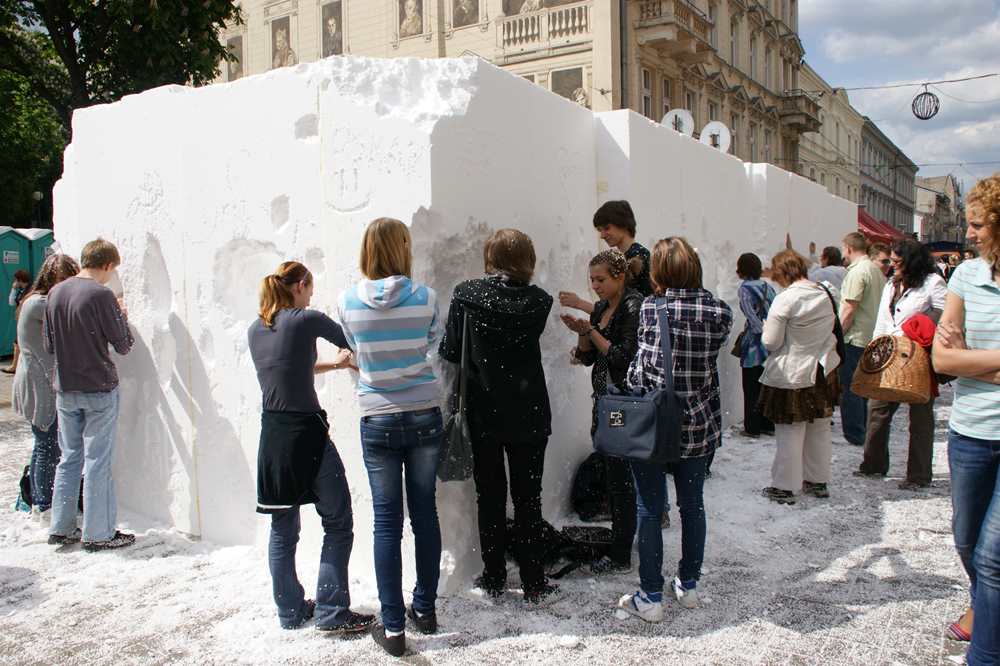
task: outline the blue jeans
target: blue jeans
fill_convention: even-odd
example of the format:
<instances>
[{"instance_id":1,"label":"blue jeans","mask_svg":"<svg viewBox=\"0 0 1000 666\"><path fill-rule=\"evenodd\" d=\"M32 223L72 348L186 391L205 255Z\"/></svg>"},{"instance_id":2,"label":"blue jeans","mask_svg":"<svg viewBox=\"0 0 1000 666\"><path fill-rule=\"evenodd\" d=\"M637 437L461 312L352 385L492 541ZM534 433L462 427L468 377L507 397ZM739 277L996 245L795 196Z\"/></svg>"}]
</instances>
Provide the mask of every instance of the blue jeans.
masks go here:
<instances>
[{"instance_id":1,"label":"blue jeans","mask_svg":"<svg viewBox=\"0 0 1000 666\"><path fill-rule=\"evenodd\" d=\"M861 397L852 392L850 388L853 376L865 348L846 344L846 356L839 369L839 377L842 387L841 403L840 407L844 437L849 443L859 446L863 446L865 441L867 420L867 399Z\"/></svg>"},{"instance_id":2,"label":"blue jeans","mask_svg":"<svg viewBox=\"0 0 1000 666\"><path fill-rule=\"evenodd\" d=\"M664 584L662 569L663 555L661 519L666 497L665 474L668 466L631 461L635 483L637 507L640 588L643 592L650 593L662 592ZM700 580L707 529L703 498L703 488L706 470L707 456L683 459L671 465L681 520L681 543L682 557L678 564L677 577L686 582Z\"/></svg>"},{"instance_id":3,"label":"blue jeans","mask_svg":"<svg viewBox=\"0 0 1000 666\"><path fill-rule=\"evenodd\" d=\"M990 441L971 438L950 431L948 452L953 504L953 532L957 551L970 580L971 605L974 611L973 637L968 651L967 662L970 666L1000 665L1000 441Z\"/></svg>"},{"instance_id":4,"label":"blue jeans","mask_svg":"<svg viewBox=\"0 0 1000 666\"><path fill-rule=\"evenodd\" d=\"M56 471L52 504L52 522L50 534L68 536L75 531L81 474L85 477L84 492L83 540L90 542L107 541L116 535L117 504L112 473L112 468L119 404L118 388L108 392L61 392L57 394L58 435L61 458Z\"/></svg>"},{"instance_id":5,"label":"blue jeans","mask_svg":"<svg viewBox=\"0 0 1000 666\"><path fill-rule=\"evenodd\" d=\"M434 613L440 570L441 538L436 505L436 475L439 451L443 440L443 422L440 409L434 409L363 417L360 426L364 459L371 487L374 515L374 550L375 570L383 624L388 631L396 632L403 631L405 625L402 577L401 544L403 524L403 483L405 474L405 495L415 542L416 584L413 593L413 609L421 614Z\"/></svg>"},{"instance_id":6,"label":"blue jeans","mask_svg":"<svg viewBox=\"0 0 1000 666\"><path fill-rule=\"evenodd\" d=\"M56 419L48 430L42 430L32 425L31 429L35 439L30 465L30 474L32 502L41 512L51 509L56 468L60 458L60 451L58 437L58 419Z\"/></svg>"},{"instance_id":7,"label":"blue jeans","mask_svg":"<svg viewBox=\"0 0 1000 666\"><path fill-rule=\"evenodd\" d=\"M317 585L315 618L317 627L333 628L350 620L350 607L348 566L353 544L353 521L350 493L342 460L331 441L326 447L312 488L317 499L315 507L321 518L324 534ZM268 552L273 594L278 610L279 620L283 628L295 628L304 622L304 591L297 577L295 558L300 529L300 510L298 506L273 514Z\"/></svg>"}]
</instances>

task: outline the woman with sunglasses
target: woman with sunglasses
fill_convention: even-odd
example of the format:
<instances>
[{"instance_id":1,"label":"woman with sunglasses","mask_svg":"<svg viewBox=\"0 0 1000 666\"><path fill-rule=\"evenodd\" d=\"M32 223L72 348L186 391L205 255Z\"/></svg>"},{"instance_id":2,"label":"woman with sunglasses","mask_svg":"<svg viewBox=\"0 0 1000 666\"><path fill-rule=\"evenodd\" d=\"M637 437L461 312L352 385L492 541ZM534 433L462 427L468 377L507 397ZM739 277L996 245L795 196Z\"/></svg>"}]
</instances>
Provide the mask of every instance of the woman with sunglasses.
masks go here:
<instances>
[{"instance_id":1,"label":"woman with sunglasses","mask_svg":"<svg viewBox=\"0 0 1000 666\"><path fill-rule=\"evenodd\" d=\"M904 239L893 244L890 259L894 274L883 289L873 337L884 335L903 336L902 325L916 315L924 314L936 322L943 311L947 294L947 283L935 270L934 261L927 247L913 239ZM899 484L900 489L911 490L928 487L931 482L934 429L933 396L927 403L909 405L910 433L906 478ZM884 477L889 471L889 443L890 425L900 403L869 399L863 462L855 476Z\"/></svg>"}]
</instances>

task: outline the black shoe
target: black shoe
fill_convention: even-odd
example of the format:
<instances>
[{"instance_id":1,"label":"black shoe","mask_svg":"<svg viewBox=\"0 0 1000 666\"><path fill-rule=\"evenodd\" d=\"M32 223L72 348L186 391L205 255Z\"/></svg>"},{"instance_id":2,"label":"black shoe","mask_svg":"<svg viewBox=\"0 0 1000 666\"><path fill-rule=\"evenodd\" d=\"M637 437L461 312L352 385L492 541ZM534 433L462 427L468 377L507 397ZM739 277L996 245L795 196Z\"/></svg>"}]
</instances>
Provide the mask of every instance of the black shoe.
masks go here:
<instances>
[{"instance_id":1,"label":"black shoe","mask_svg":"<svg viewBox=\"0 0 1000 666\"><path fill-rule=\"evenodd\" d=\"M418 631L423 634L436 634L438 629L436 614L434 612L424 615L419 615L412 606L406 609L406 615L411 621Z\"/></svg>"},{"instance_id":2,"label":"black shoe","mask_svg":"<svg viewBox=\"0 0 1000 666\"><path fill-rule=\"evenodd\" d=\"M76 529L69 535L64 535L50 534L48 538L48 545L64 545L73 544L81 541L82 537L82 533L80 529Z\"/></svg>"},{"instance_id":3,"label":"black shoe","mask_svg":"<svg viewBox=\"0 0 1000 666\"><path fill-rule=\"evenodd\" d=\"M880 473L869 472L859 469L852 473L854 477L865 478L878 479L883 478L887 475Z\"/></svg>"},{"instance_id":4,"label":"black shoe","mask_svg":"<svg viewBox=\"0 0 1000 666\"><path fill-rule=\"evenodd\" d=\"M289 630L299 629L312 619L315 613L316 605L316 601L307 598L303 603L302 613L301 617L297 622L288 624L282 624L282 629Z\"/></svg>"},{"instance_id":5,"label":"black shoe","mask_svg":"<svg viewBox=\"0 0 1000 666\"><path fill-rule=\"evenodd\" d=\"M760 433L752 433L745 430L740 432L740 436L745 437L743 438L757 439L760 437Z\"/></svg>"},{"instance_id":6,"label":"black shoe","mask_svg":"<svg viewBox=\"0 0 1000 666\"><path fill-rule=\"evenodd\" d=\"M594 575L617 574L621 574L630 572L632 568L630 562L617 562L608 556L604 556L599 559L590 565L590 570Z\"/></svg>"},{"instance_id":7,"label":"black shoe","mask_svg":"<svg viewBox=\"0 0 1000 666\"><path fill-rule=\"evenodd\" d=\"M473 582L473 587L481 589L487 596L493 599L499 599L504 595L506 582L490 578L484 574L476 578Z\"/></svg>"},{"instance_id":8,"label":"black shoe","mask_svg":"<svg viewBox=\"0 0 1000 666\"><path fill-rule=\"evenodd\" d=\"M767 487L762 490L762 495L770 500L780 504L793 505L797 502L792 491L783 490L773 487Z\"/></svg>"},{"instance_id":9,"label":"black shoe","mask_svg":"<svg viewBox=\"0 0 1000 666\"><path fill-rule=\"evenodd\" d=\"M130 546L135 543L135 535L116 531L115 535L110 539L103 541L83 541L83 549L89 552L118 549Z\"/></svg>"},{"instance_id":10,"label":"black shoe","mask_svg":"<svg viewBox=\"0 0 1000 666\"><path fill-rule=\"evenodd\" d=\"M525 602L532 604L540 604L544 602L549 601L556 597L559 590L559 586L545 581L540 587L533 589L524 591L523 596Z\"/></svg>"},{"instance_id":11,"label":"black shoe","mask_svg":"<svg viewBox=\"0 0 1000 666\"><path fill-rule=\"evenodd\" d=\"M374 641L390 655L398 658L403 656L406 651L405 633L397 636L387 636L385 632L385 627L380 623L376 623L371 626L370 632Z\"/></svg>"},{"instance_id":12,"label":"black shoe","mask_svg":"<svg viewBox=\"0 0 1000 666\"><path fill-rule=\"evenodd\" d=\"M803 493L811 495L814 497L824 499L829 498L830 496L826 483L815 483L804 481L803 484Z\"/></svg>"},{"instance_id":13,"label":"black shoe","mask_svg":"<svg viewBox=\"0 0 1000 666\"><path fill-rule=\"evenodd\" d=\"M363 632L375 624L375 616L370 614L365 614L349 611L349 615L347 620L339 624L332 626L326 626L316 625L317 630L337 635L345 636Z\"/></svg>"},{"instance_id":14,"label":"black shoe","mask_svg":"<svg viewBox=\"0 0 1000 666\"><path fill-rule=\"evenodd\" d=\"M906 479L902 481L898 484L898 488L902 490L906 490L913 491L930 487L930 482L919 482Z\"/></svg>"}]
</instances>

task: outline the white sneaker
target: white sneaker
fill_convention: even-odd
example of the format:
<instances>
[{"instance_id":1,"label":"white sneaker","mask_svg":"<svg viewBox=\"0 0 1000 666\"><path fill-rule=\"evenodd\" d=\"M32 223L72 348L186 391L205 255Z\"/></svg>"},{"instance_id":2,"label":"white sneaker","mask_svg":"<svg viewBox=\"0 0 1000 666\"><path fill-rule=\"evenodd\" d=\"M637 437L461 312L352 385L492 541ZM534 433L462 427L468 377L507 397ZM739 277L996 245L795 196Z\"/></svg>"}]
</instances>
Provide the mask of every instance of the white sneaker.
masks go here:
<instances>
[{"instance_id":1,"label":"white sneaker","mask_svg":"<svg viewBox=\"0 0 1000 666\"><path fill-rule=\"evenodd\" d=\"M51 527L52 521L52 511L53 510L49 509L44 511L39 512L38 521L40 526L47 530Z\"/></svg>"},{"instance_id":2,"label":"white sneaker","mask_svg":"<svg viewBox=\"0 0 1000 666\"><path fill-rule=\"evenodd\" d=\"M689 589L685 589L679 578L675 578L672 585L675 597L682 607L690 609L697 608L699 605L698 593L696 588Z\"/></svg>"},{"instance_id":3,"label":"white sneaker","mask_svg":"<svg viewBox=\"0 0 1000 666\"><path fill-rule=\"evenodd\" d=\"M618 603L619 608L629 614L651 623L662 622L664 615L662 602L650 601L640 590L632 594L627 594L621 597Z\"/></svg>"}]
</instances>

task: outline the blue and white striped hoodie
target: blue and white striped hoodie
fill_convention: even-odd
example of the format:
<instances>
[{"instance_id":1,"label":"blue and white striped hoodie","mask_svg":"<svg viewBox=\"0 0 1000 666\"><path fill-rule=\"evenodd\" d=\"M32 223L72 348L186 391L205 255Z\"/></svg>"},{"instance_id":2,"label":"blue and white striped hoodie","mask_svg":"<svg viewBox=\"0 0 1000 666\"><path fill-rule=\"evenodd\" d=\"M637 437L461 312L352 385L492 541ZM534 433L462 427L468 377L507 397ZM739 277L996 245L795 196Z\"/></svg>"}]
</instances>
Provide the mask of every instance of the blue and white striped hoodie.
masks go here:
<instances>
[{"instance_id":1,"label":"blue and white striped hoodie","mask_svg":"<svg viewBox=\"0 0 1000 666\"><path fill-rule=\"evenodd\" d=\"M364 280L341 294L338 304L338 314L347 341L355 354L360 376L358 387L359 402L363 415L369 415L421 410L440 406L441 395L439 384L427 356L440 334L436 293L427 286L415 283L405 276L393 276L380 280Z\"/></svg>"}]
</instances>

